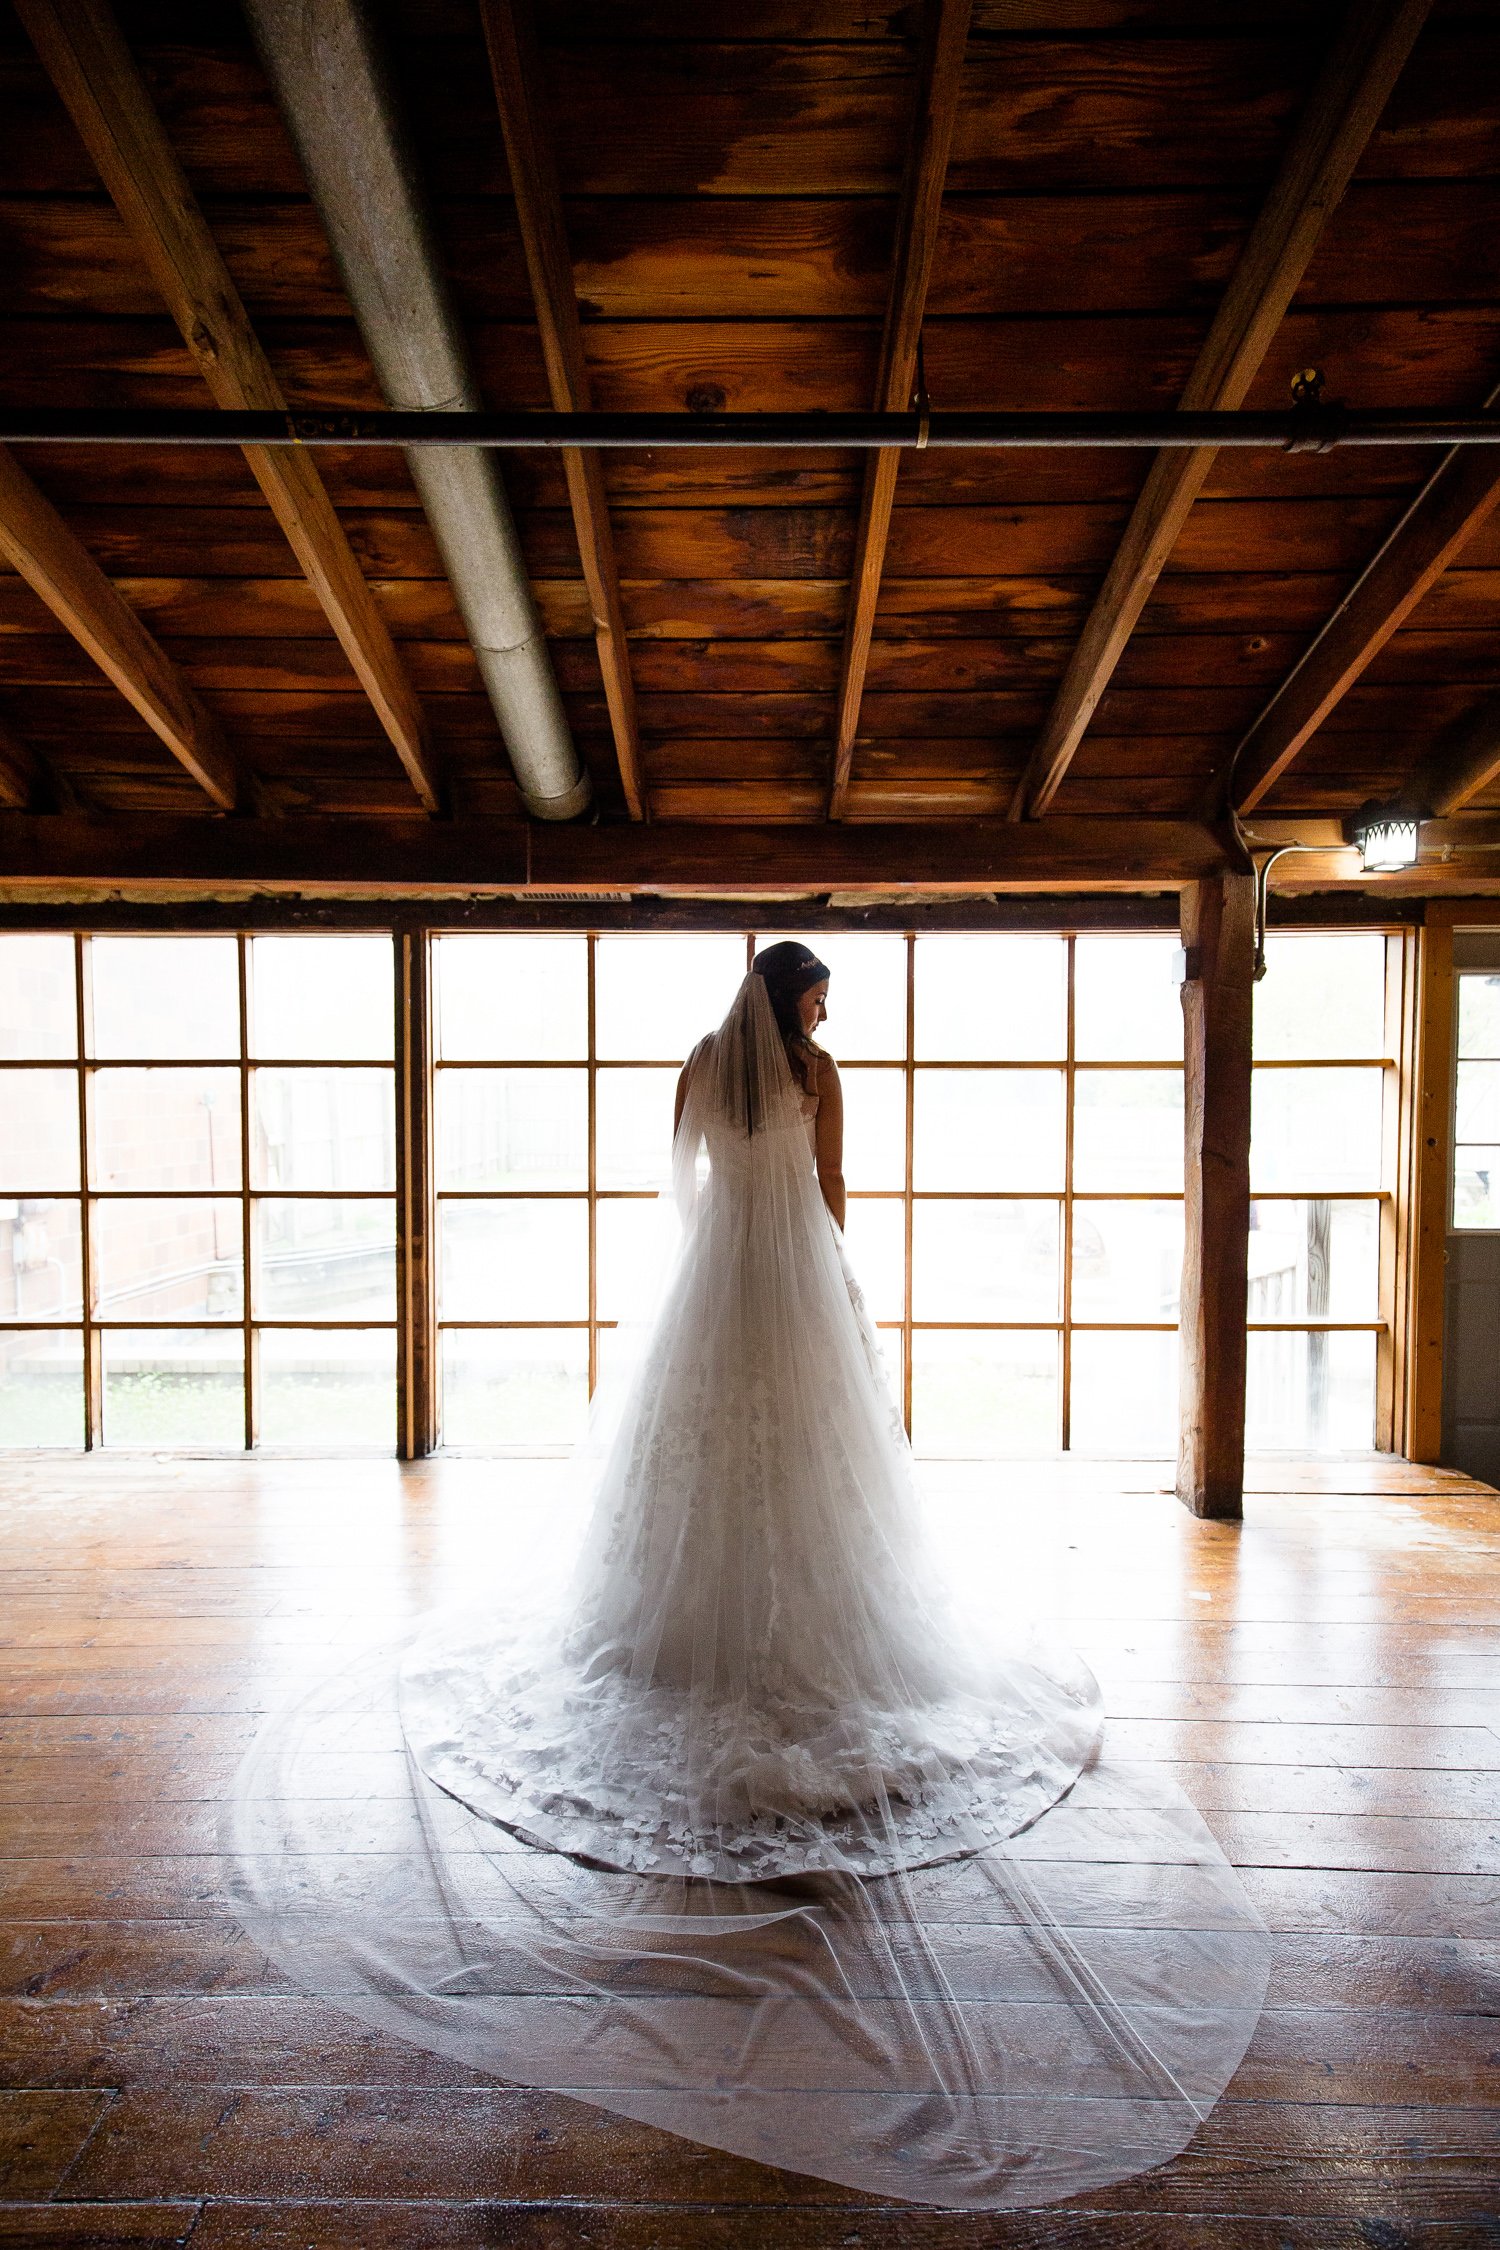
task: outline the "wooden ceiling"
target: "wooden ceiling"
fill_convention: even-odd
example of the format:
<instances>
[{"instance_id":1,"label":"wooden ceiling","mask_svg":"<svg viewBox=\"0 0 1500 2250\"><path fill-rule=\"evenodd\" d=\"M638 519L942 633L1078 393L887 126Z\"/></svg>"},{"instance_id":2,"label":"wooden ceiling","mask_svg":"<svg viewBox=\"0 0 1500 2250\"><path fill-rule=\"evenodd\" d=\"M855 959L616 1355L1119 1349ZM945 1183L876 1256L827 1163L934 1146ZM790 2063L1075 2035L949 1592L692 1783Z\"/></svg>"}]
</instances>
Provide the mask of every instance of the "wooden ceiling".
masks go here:
<instances>
[{"instance_id":1,"label":"wooden ceiling","mask_svg":"<svg viewBox=\"0 0 1500 2250\"><path fill-rule=\"evenodd\" d=\"M1321 368L1328 396L1350 406L1474 410L1500 380L1500 17L1490 0L1340 10L1311 0L930 0L930 9L806 0L553 0L524 90L545 176L555 166L582 351L569 362L570 304L539 313L516 207L483 19L504 21L501 0L394 0L383 17L486 402L660 410L905 405L919 336L934 408L1172 408L1182 401L1284 407L1297 369ZM1440 464L1432 454L1354 449L1323 454L1219 453L1163 501L1147 456L1129 453L740 454L707 450L593 457L574 478L557 456L511 454L503 467L570 720L606 820L627 821L630 762L653 822L784 823L1195 818L1213 809L1238 743L1250 800L1266 813L1348 813L1464 737L1471 806L1500 806L1473 742L1500 687L1500 458L1480 449L1450 465L1332 636L1260 727L1268 705ZM234 451L27 445L14 455L154 644L196 774L21 575L0 575L0 794L40 811L213 817L220 748L266 814L426 818L425 793L463 820L519 818L520 796L405 463L395 452L319 452L317 463L367 587L322 602L246 459ZM204 407L211 392L19 17L0 12L0 397L13 406ZM116 18L285 399L306 408L384 403L242 16L227 0L121 0ZM1307 165L1336 141L1354 176L1327 210ZM1280 264L1266 280L1266 228L1282 226ZM617 581L616 631L594 632Z\"/></svg>"}]
</instances>

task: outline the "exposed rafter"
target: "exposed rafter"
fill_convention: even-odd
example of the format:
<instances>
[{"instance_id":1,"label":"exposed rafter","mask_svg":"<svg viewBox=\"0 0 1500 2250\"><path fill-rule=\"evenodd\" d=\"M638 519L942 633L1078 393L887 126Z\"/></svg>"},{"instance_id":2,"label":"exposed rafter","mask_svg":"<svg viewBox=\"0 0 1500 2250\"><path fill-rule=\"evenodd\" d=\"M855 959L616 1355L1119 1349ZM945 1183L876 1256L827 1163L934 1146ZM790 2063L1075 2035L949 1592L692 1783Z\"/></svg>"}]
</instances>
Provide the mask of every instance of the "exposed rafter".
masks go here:
<instances>
[{"instance_id":1,"label":"exposed rafter","mask_svg":"<svg viewBox=\"0 0 1500 2250\"><path fill-rule=\"evenodd\" d=\"M236 768L215 721L168 656L90 554L6 448L0 447L0 555L22 576L221 810L233 809L237 796Z\"/></svg>"},{"instance_id":2,"label":"exposed rafter","mask_svg":"<svg viewBox=\"0 0 1500 2250\"><path fill-rule=\"evenodd\" d=\"M1461 811L1480 791L1500 777L1500 695L1490 695L1474 708L1436 747L1433 753L1417 767L1401 794L1414 809L1443 819Z\"/></svg>"},{"instance_id":3,"label":"exposed rafter","mask_svg":"<svg viewBox=\"0 0 1500 2250\"><path fill-rule=\"evenodd\" d=\"M539 75L523 0L479 0L553 407L562 411L586 411L592 403L572 266L565 235L560 187L550 146L538 124L533 99ZM648 817L635 698L607 496L599 454L566 448L563 461L625 802L633 820Z\"/></svg>"},{"instance_id":4,"label":"exposed rafter","mask_svg":"<svg viewBox=\"0 0 1500 2250\"><path fill-rule=\"evenodd\" d=\"M877 412L900 412L910 405L959 94L972 0L928 0L916 99L898 217L891 283L885 318L875 405ZM866 458L851 576L851 589L836 709L833 767L828 812L833 820L844 815L900 459L896 449L884 449Z\"/></svg>"},{"instance_id":5,"label":"exposed rafter","mask_svg":"<svg viewBox=\"0 0 1500 2250\"><path fill-rule=\"evenodd\" d=\"M217 403L225 408L285 410L285 398L105 0L18 0L18 12ZM316 467L304 451L247 448L246 458L425 808L438 809L440 793L423 715L398 651L355 557Z\"/></svg>"},{"instance_id":6,"label":"exposed rafter","mask_svg":"<svg viewBox=\"0 0 1500 2250\"><path fill-rule=\"evenodd\" d=\"M1230 780L1232 800L1246 811L1259 805L1324 720L1500 502L1500 459L1487 450L1458 448L1442 462L1245 736L1235 755Z\"/></svg>"},{"instance_id":7,"label":"exposed rafter","mask_svg":"<svg viewBox=\"0 0 1500 2250\"><path fill-rule=\"evenodd\" d=\"M1262 207L1179 403L1184 409L1235 408L1243 401L1333 212L1338 205L1431 6L1431 0L1355 0L1298 123L1268 198ZM1049 808L1216 457L1211 448L1160 455L1150 471L1011 804L1011 818L1035 817Z\"/></svg>"}]
</instances>

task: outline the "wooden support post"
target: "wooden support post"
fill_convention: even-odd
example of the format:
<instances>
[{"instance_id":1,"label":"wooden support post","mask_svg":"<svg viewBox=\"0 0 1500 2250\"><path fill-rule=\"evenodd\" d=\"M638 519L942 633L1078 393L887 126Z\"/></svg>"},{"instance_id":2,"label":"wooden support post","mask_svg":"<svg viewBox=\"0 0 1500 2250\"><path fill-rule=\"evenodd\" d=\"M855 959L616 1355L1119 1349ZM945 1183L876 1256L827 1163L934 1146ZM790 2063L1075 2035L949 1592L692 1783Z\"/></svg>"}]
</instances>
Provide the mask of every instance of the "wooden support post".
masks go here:
<instances>
[{"instance_id":1,"label":"wooden support post","mask_svg":"<svg viewBox=\"0 0 1500 2250\"><path fill-rule=\"evenodd\" d=\"M424 927L398 928L395 935L396 1091L398 1122L397 1185L398 1269L398 1452L401 1459L420 1459L433 1451L438 1441L437 1346L435 1319L435 1262L433 1252L432 1020L429 939Z\"/></svg>"},{"instance_id":2,"label":"wooden support post","mask_svg":"<svg viewBox=\"0 0 1500 2250\"><path fill-rule=\"evenodd\" d=\"M1410 1250L1410 1319L1406 1374L1406 1453L1415 1462L1437 1464L1442 1454L1443 1362L1451 1132L1450 1104L1454 1057L1454 909L1433 901L1420 934L1414 1072L1414 1153Z\"/></svg>"},{"instance_id":3,"label":"wooden support post","mask_svg":"<svg viewBox=\"0 0 1500 2250\"><path fill-rule=\"evenodd\" d=\"M1177 1493L1197 1516L1234 1520L1243 1515L1252 1011L1255 904L1253 876L1232 874L1200 879L1182 890L1181 931L1190 973L1183 986L1185 1078L1185 1236L1180 1318L1180 1422Z\"/></svg>"}]
</instances>

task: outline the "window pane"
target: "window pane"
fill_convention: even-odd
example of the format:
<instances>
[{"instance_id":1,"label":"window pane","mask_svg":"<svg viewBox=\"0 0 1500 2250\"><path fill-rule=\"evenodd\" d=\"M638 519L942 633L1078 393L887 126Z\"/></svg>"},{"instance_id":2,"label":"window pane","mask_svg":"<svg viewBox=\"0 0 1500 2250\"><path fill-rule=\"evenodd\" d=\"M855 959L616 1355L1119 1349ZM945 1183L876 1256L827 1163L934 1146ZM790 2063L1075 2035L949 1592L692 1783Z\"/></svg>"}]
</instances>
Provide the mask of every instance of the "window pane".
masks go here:
<instances>
[{"instance_id":1,"label":"window pane","mask_svg":"<svg viewBox=\"0 0 1500 2250\"><path fill-rule=\"evenodd\" d=\"M295 1447L319 1450L353 1447L394 1451L396 1440L396 1342L390 1330L263 1330L258 1339L260 1444L270 1447Z\"/></svg>"},{"instance_id":2,"label":"window pane","mask_svg":"<svg viewBox=\"0 0 1500 2250\"><path fill-rule=\"evenodd\" d=\"M199 1057L232 1058L239 1055L238 948L233 937L93 937L88 946L92 999L92 1055L103 1058Z\"/></svg>"},{"instance_id":3,"label":"window pane","mask_svg":"<svg viewBox=\"0 0 1500 2250\"><path fill-rule=\"evenodd\" d=\"M70 1070L0 1070L0 1193L79 1186L77 1073Z\"/></svg>"},{"instance_id":4,"label":"window pane","mask_svg":"<svg viewBox=\"0 0 1500 2250\"><path fill-rule=\"evenodd\" d=\"M1063 940L1049 936L921 936L915 946L915 1049L918 1059L1062 1059L1066 1052L1066 948Z\"/></svg>"},{"instance_id":5,"label":"window pane","mask_svg":"<svg viewBox=\"0 0 1500 2250\"><path fill-rule=\"evenodd\" d=\"M436 1051L441 1060L511 1059L582 1060L587 1057L587 939L581 936L466 935L441 937L434 944Z\"/></svg>"},{"instance_id":6,"label":"window pane","mask_svg":"<svg viewBox=\"0 0 1500 2250\"><path fill-rule=\"evenodd\" d=\"M818 1039L838 1059L903 1060L906 1052L906 941L898 935L777 933L761 934L756 940L757 951L791 934L810 947L832 972L827 1004L830 1019Z\"/></svg>"},{"instance_id":7,"label":"window pane","mask_svg":"<svg viewBox=\"0 0 1500 2250\"><path fill-rule=\"evenodd\" d=\"M1254 989L1254 1052L1261 1059L1311 1060L1344 1056L1379 1057L1386 1052L1385 1011L1385 937L1377 932L1271 934L1266 943L1267 975Z\"/></svg>"},{"instance_id":8,"label":"window pane","mask_svg":"<svg viewBox=\"0 0 1500 2250\"><path fill-rule=\"evenodd\" d=\"M596 1144L597 1186L614 1188L662 1188L670 1178L673 1107L677 1070L669 1069L600 1069L596 1074Z\"/></svg>"},{"instance_id":9,"label":"window pane","mask_svg":"<svg viewBox=\"0 0 1500 2250\"><path fill-rule=\"evenodd\" d=\"M1500 1146L1456 1146L1454 1164L1454 1197L1453 1226L1457 1229L1481 1229L1500 1228Z\"/></svg>"},{"instance_id":10,"label":"window pane","mask_svg":"<svg viewBox=\"0 0 1500 2250\"><path fill-rule=\"evenodd\" d=\"M73 937L65 934L0 935L0 1058L29 1060L74 1056L77 1052Z\"/></svg>"},{"instance_id":11,"label":"window pane","mask_svg":"<svg viewBox=\"0 0 1500 2250\"><path fill-rule=\"evenodd\" d=\"M1248 1337L1246 1442L1253 1450L1366 1450L1374 1443L1376 1339L1373 1333L1333 1333L1261 1332Z\"/></svg>"},{"instance_id":12,"label":"window pane","mask_svg":"<svg viewBox=\"0 0 1500 2250\"><path fill-rule=\"evenodd\" d=\"M1380 1211L1378 1203L1314 1199L1303 1201L1256 1201L1250 1209L1248 1317L1253 1321L1298 1319L1306 1317L1360 1320L1378 1318Z\"/></svg>"},{"instance_id":13,"label":"window pane","mask_svg":"<svg viewBox=\"0 0 1500 2250\"><path fill-rule=\"evenodd\" d=\"M1074 1185L1081 1190L1126 1191L1181 1190L1183 1180L1182 1076L1180 1071L1078 1071L1075 1078Z\"/></svg>"},{"instance_id":14,"label":"window pane","mask_svg":"<svg viewBox=\"0 0 1500 2250\"><path fill-rule=\"evenodd\" d=\"M844 1108L844 1176L850 1190L897 1190L904 1189L906 1169L906 1080L904 1071L862 1067L842 1073Z\"/></svg>"},{"instance_id":15,"label":"window pane","mask_svg":"<svg viewBox=\"0 0 1500 2250\"><path fill-rule=\"evenodd\" d=\"M279 1058L392 1058L394 1038L393 944L389 936L286 935L251 939L251 1053Z\"/></svg>"},{"instance_id":16,"label":"window pane","mask_svg":"<svg viewBox=\"0 0 1500 2250\"><path fill-rule=\"evenodd\" d=\"M85 1436L82 1339L77 1331L13 1330L0 1332L0 1448L81 1447Z\"/></svg>"},{"instance_id":17,"label":"window pane","mask_svg":"<svg viewBox=\"0 0 1500 2250\"><path fill-rule=\"evenodd\" d=\"M252 1185L295 1190L378 1190L395 1186L393 1073L387 1069L334 1069L258 1067L251 1076Z\"/></svg>"},{"instance_id":18,"label":"window pane","mask_svg":"<svg viewBox=\"0 0 1500 2250\"><path fill-rule=\"evenodd\" d=\"M253 1214L254 1273L252 1310L258 1318L322 1319L379 1322L395 1318L395 1205L387 1198L353 1201L326 1199L256 1198Z\"/></svg>"},{"instance_id":19,"label":"window pane","mask_svg":"<svg viewBox=\"0 0 1500 2250\"><path fill-rule=\"evenodd\" d=\"M1055 1320L1060 1312L1059 1206L1052 1202L916 1202L913 1214L913 1310L916 1320Z\"/></svg>"},{"instance_id":20,"label":"window pane","mask_svg":"<svg viewBox=\"0 0 1500 2250\"><path fill-rule=\"evenodd\" d=\"M1080 1199L1074 1204L1072 1240L1072 1306L1075 1319L1175 1321L1178 1317L1183 1251L1183 1216L1180 1202L1107 1202Z\"/></svg>"},{"instance_id":21,"label":"window pane","mask_svg":"<svg viewBox=\"0 0 1500 2250\"><path fill-rule=\"evenodd\" d=\"M585 1070L443 1069L436 1074L437 1179L439 1188L570 1188L587 1186L587 1074Z\"/></svg>"},{"instance_id":22,"label":"window pane","mask_svg":"<svg viewBox=\"0 0 1500 2250\"><path fill-rule=\"evenodd\" d=\"M241 1179L240 1077L236 1068L122 1069L99 1069L88 1074L91 1185L101 1189L132 1190L238 1189Z\"/></svg>"},{"instance_id":23,"label":"window pane","mask_svg":"<svg viewBox=\"0 0 1500 2250\"><path fill-rule=\"evenodd\" d=\"M175 1329L102 1332L104 1444L124 1447L240 1449L244 1444L243 1335L239 1329Z\"/></svg>"},{"instance_id":24,"label":"window pane","mask_svg":"<svg viewBox=\"0 0 1500 2250\"><path fill-rule=\"evenodd\" d=\"M601 937L596 950L596 1050L601 1057L682 1061L699 1039L719 1026L730 1008L746 969L745 942L739 936L623 936Z\"/></svg>"},{"instance_id":25,"label":"window pane","mask_svg":"<svg viewBox=\"0 0 1500 2250\"><path fill-rule=\"evenodd\" d=\"M1381 1185L1383 1072L1378 1068L1344 1068L1255 1071L1252 1080L1251 1183L1256 1190L1339 1189L1377 1188Z\"/></svg>"},{"instance_id":26,"label":"window pane","mask_svg":"<svg viewBox=\"0 0 1500 2250\"><path fill-rule=\"evenodd\" d=\"M94 1290L97 1312L111 1318L200 1320L238 1317L242 1311L241 1203L234 1198L133 1199L104 1201L92 1204Z\"/></svg>"},{"instance_id":27,"label":"window pane","mask_svg":"<svg viewBox=\"0 0 1500 2250\"><path fill-rule=\"evenodd\" d=\"M1457 1067L1455 1136L1458 1143L1500 1143L1500 1061L1461 1060Z\"/></svg>"},{"instance_id":28,"label":"window pane","mask_svg":"<svg viewBox=\"0 0 1500 2250\"><path fill-rule=\"evenodd\" d=\"M651 1314L680 1236L675 1206L653 1196L612 1198L600 1197L596 1209L597 1275L597 1318L610 1321L643 1321Z\"/></svg>"},{"instance_id":29,"label":"window pane","mask_svg":"<svg viewBox=\"0 0 1500 2250\"><path fill-rule=\"evenodd\" d=\"M1050 1452L1059 1444L1058 1335L1051 1331L964 1332L919 1330L912 1337L913 1450L927 1458L990 1458Z\"/></svg>"},{"instance_id":30,"label":"window pane","mask_svg":"<svg viewBox=\"0 0 1500 2250\"><path fill-rule=\"evenodd\" d=\"M79 1320L82 1314L81 1205L77 1198L0 1198L0 1318L13 1321Z\"/></svg>"},{"instance_id":31,"label":"window pane","mask_svg":"<svg viewBox=\"0 0 1500 2250\"><path fill-rule=\"evenodd\" d=\"M1180 948L1175 936L1080 936L1075 943L1075 1054L1082 1060L1181 1060L1183 1050L1181 987L1174 973Z\"/></svg>"},{"instance_id":32,"label":"window pane","mask_svg":"<svg viewBox=\"0 0 1500 2250\"><path fill-rule=\"evenodd\" d=\"M900 1200L869 1200L861 1198L849 1201L846 1214L845 1241L848 1257L867 1300L870 1316L877 1321L904 1317L905 1274L905 1239L904 1206Z\"/></svg>"},{"instance_id":33,"label":"window pane","mask_svg":"<svg viewBox=\"0 0 1500 2250\"><path fill-rule=\"evenodd\" d=\"M588 1234L586 1202L580 1200L447 1202L440 1206L439 1314L443 1319L525 1321L587 1318L588 1293Z\"/></svg>"},{"instance_id":34,"label":"window pane","mask_svg":"<svg viewBox=\"0 0 1500 2250\"><path fill-rule=\"evenodd\" d=\"M1500 974L1466 972L1459 977L1458 1054L1464 1057L1500 1058Z\"/></svg>"},{"instance_id":35,"label":"window pane","mask_svg":"<svg viewBox=\"0 0 1500 2250\"><path fill-rule=\"evenodd\" d=\"M450 1446L505 1447L572 1446L584 1433L588 1404L588 1332L555 1328L551 1330L447 1331L442 1338L442 1442Z\"/></svg>"},{"instance_id":36,"label":"window pane","mask_svg":"<svg viewBox=\"0 0 1500 2250\"><path fill-rule=\"evenodd\" d=\"M1093 1454L1155 1457L1174 1453L1177 1434L1178 1337L1175 1332L1118 1333L1074 1332L1071 1342L1070 1442L1072 1450Z\"/></svg>"},{"instance_id":37,"label":"window pane","mask_svg":"<svg viewBox=\"0 0 1500 2250\"><path fill-rule=\"evenodd\" d=\"M953 1071L926 1068L916 1074L914 1106L914 1181L917 1188L933 1190L990 1189L1061 1189L1064 1164L1064 1080L1061 1071L1021 1069Z\"/></svg>"}]
</instances>

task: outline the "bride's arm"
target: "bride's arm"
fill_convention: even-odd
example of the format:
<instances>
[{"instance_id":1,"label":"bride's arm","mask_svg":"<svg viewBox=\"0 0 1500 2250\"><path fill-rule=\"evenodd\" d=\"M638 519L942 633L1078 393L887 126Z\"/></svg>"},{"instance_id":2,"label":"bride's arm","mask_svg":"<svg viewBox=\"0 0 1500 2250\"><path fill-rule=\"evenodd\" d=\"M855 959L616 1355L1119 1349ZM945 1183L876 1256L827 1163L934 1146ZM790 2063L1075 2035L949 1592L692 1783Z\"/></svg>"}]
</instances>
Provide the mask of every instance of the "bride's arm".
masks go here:
<instances>
[{"instance_id":1,"label":"bride's arm","mask_svg":"<svg viewBox=\"0 0 1500 2250\"><path fill-rule=\"evenodd\" d=\"M815 1132L815 1148L817 1175L824 1200L835 1222L843 1230L846 1212L846 1193L843 1171L844 1114L841 1084L836 1066L831 1057L820 1057L817 1083L819 1098Z\"/></svg>"}]
</instances>

